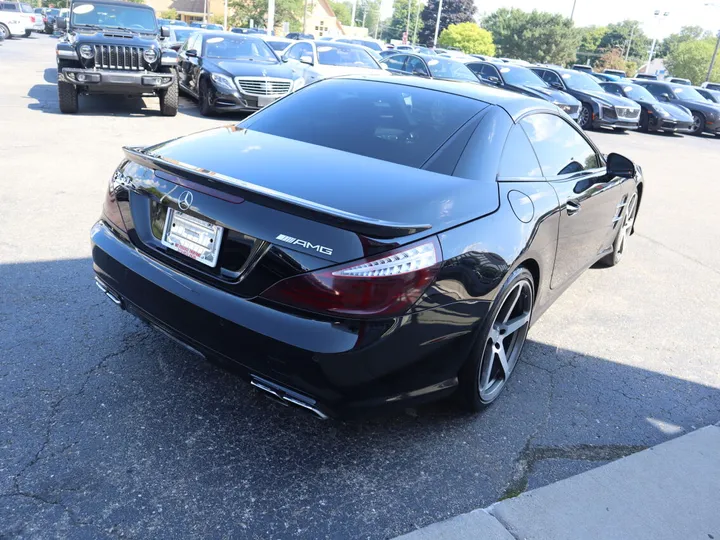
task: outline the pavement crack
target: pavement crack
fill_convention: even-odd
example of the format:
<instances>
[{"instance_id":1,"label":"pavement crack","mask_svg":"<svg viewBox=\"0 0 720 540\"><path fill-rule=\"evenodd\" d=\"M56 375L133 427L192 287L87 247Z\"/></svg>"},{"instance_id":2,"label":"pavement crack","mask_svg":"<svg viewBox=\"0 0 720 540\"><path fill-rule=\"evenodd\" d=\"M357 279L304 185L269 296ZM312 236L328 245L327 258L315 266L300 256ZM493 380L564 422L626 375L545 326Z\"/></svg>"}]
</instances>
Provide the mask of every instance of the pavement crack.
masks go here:
<instances>
[{"instance_id":1,"label":"pavement crack","mask_svg":"<svg viewBox=\"0 0 720 540\"><path fill-rule=\"evenodd\" d=\"M659 246L683 258L695 263L712 272L720 276L720 270L707 264L703 262L698 259L684 253L661 242L649 237L639 233L635 233L635 235L641 238Z\"/></svg>"}]
</instances>

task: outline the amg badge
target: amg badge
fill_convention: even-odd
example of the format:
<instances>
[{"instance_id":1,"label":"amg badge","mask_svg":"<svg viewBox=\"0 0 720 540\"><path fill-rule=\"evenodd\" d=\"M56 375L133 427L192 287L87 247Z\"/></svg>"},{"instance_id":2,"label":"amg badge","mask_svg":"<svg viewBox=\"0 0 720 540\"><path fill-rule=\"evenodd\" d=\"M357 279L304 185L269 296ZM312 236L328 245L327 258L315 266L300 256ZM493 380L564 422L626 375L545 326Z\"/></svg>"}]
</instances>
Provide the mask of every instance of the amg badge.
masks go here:
<instances>
[{"instance_id":1,"label":"amg badge","mask_svg":"<svg viewBox=\"0 0 720 540\"><path fill-rule=\"evenodd\" d=\"M326 255L332 255L333 251L332 249L324 246L319 245L315 245L309 242L304 240L298 239L289 235L279 234L275 239L294 245L298 245L304 247L308 249L313 250Z\"/></svg>"}]
</instances>

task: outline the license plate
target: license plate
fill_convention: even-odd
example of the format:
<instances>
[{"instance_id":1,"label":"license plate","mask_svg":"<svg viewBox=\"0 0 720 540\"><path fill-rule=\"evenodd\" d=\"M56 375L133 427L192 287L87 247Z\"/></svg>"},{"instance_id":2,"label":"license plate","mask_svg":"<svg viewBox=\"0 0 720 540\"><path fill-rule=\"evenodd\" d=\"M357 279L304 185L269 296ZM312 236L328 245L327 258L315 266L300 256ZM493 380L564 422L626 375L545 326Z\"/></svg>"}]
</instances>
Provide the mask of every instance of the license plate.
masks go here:
<instances>
[{"instance_id":1,"label":"license plate","mask_svg":"<svg viewBox=\"0 0 720 540\"><path fill-rule=\"evenodd\" d=\"M263 107L268 105L272 103L277 99L276 97L262 96L258 96L258 105L259 107Z\"/></svg>"},{"instance_id":2,"label":"license plate","mask_svg":"<svg viewBox=\"0 0 720 540\"><path fill-rule=\"evenodd\" d=\"M224 228L172 209L168 209L162 240L162 244L194 260L211 267L216 266Z\"/></svg>"}]
</instances>

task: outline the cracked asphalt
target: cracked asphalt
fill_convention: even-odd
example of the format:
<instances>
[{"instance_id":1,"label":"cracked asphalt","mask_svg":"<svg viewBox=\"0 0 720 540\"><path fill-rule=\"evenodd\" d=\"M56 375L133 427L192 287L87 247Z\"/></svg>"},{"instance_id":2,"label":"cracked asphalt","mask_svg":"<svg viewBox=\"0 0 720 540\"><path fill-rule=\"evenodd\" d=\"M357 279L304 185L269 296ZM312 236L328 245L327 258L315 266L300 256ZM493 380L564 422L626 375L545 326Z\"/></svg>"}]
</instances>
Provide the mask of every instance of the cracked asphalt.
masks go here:
<instances>
[{"instance_id":1,"label":"cracked asphalt","mask_svg":"<svg viewBox=\"0 0 720 540\"><path fill-rule=\"evenodd\" d=\"M450 402L354 422L321 422L301 412L278 406L226 372L194 356L113 306L93 285L88 231L99 215L106 183L121 157L121 145L151 143L226 123L239 118L204 119L187 100L176 118L159 117L157 100L136 101L81 97L81 115L60 116L56 96L53 38L35 35L30 39L13 39L0 46L0 504L0 538L164 538L197 537L267 539L388 538L575 474L720 420L720 331L720 229L717 222L719 139L659 135L592 133L602 150L623 153L643 166L648 186L626 260L615 269L589 269L538 322L504 396L483 415L465 415Z\"/></svg>"}]
</instances>

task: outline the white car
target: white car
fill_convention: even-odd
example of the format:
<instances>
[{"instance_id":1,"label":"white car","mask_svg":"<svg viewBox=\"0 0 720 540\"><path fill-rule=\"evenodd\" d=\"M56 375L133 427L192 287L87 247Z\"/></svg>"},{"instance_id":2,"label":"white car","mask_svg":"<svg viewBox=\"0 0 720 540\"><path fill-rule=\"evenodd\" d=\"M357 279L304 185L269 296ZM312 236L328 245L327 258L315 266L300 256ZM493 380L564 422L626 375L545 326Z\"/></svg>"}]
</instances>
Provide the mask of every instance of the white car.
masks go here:
<instances>
[{"instance_id":1,"label":"white car","mask_svg":"<svg viewBox=\"0 0 720 540\"><path fill-rule=\"evenodd\" d=\"M24 24L23 36L28 37L33 31L42 32L44 29L44 23L42 17L34 13L33 9L29 4L22 2L4 0L6 1L0 1L0 12L12 14L20 17Z\"/></svg>"},{"instance_id":2,"label":"white car","mask_svg":"<svg viewBox=\"0 0 720 540\"><path fill-rule=\"evenodd\" d=\"M26 31L25 25L25 20L21 17L19 12L15 13L8 11L0 11L0 33L3 39L8 39L11 37L20 37L25 35Z\"/></svg>"},{"instance_id":3,"label":"white car","mask_svg":"<svg viewBox=\"0 0 720 540\"><path fill-rule=\"evenodd\" d=\"M360 46L332 41L300 41L288 48L282 56L282 60L293 64L300 72L305 85L325 78L355 74L376 74L382 71L382 67L366 48Z\"/></svg>"}]
</instances>

